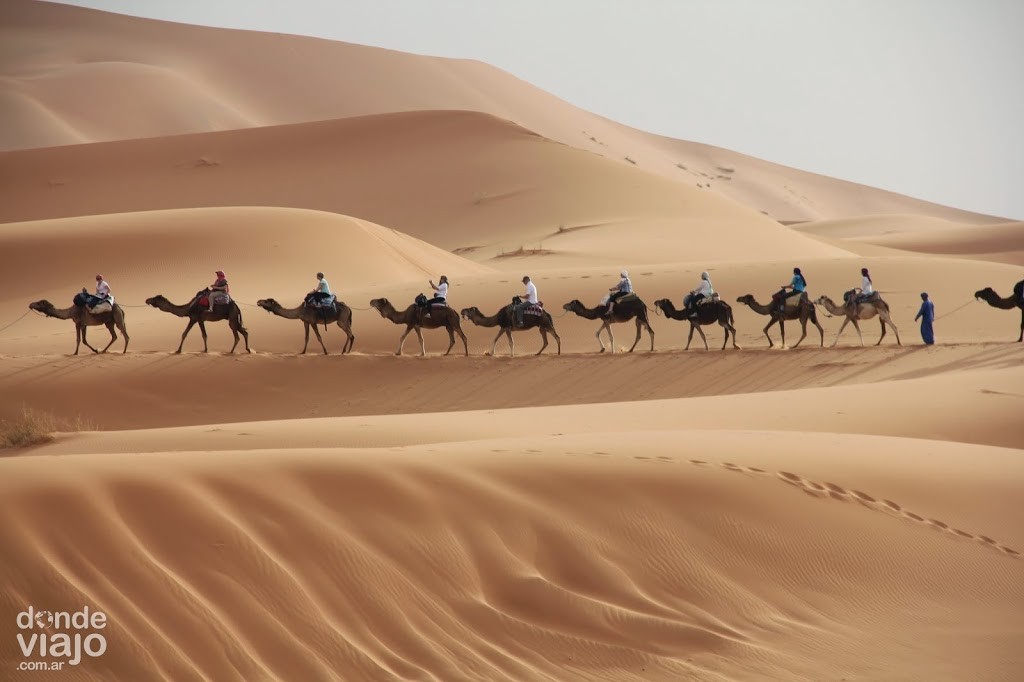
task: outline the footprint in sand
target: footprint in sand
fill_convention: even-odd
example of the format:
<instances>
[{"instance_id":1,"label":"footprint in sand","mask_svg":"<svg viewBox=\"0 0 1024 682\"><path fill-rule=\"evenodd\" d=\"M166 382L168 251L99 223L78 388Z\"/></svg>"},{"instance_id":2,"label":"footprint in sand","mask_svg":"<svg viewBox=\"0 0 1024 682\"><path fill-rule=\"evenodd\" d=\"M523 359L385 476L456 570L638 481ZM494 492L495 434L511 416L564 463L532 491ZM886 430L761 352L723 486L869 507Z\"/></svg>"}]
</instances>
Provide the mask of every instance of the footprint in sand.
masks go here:
<instances>
[{"instance_id":1,"label":"footprint in sand","mask_svg":"<svg viewBox=\"0 0 1024 682\"><path fill-rule=\"evenodd\" d=\"M724 468L735 471L742 471L742 468L735 464L731 462L725 462L720 465Z\"/></svg>"},{"instance_id":2,"label":"footprint in sand","mask_svg":"<svg viewBox=\"0 0 1024 682\"><path fill-rule=\"evenodd\" d=\"M991 545L995 545L998 543L992 539L986 536L982 535L981 536L977 536L977 539L987 544Z\"/></svg>"},{"instance_id":3,"label":"footprint in sand","mask_svg":"<svg viewBox=\"0 0 1024 682\"><path fill-rule=\"evenodd\" d=\"M666 456L658 456L657 459L664 462L674 462L675 460L674 458Z\"/></svg>"},{"instance_id":4,"label":"footprint in sand","mask_svg":"<svg viewBox=\"0 0 1024 682\"><path fill-rule=\"evenodd\" d=\"M855 490L851 492L857 499L863 502L870 503L874 503L878 501L871 496L867 494L860 491Z\"/></svg>"},{"instance_id":5,"label":"footprint in sand","mask_svg":"<svg viewBox=\"0 0 1024 682\"><path fill-rule=\"evenodd\" d=\"M934 519L928 519L928 523L933 526L941 529L945 530L949 529L949 525L944 522Z\"/></svg>"},{"instance_id":6,"label":"footprint in sand","mask_svg":"<svg viewBox=\"0 0 1024 682\"><path fill-rule=\"evenodd\" d=\"M972 539L975 537L973 535L960 529L952 528L953 532L962 537Z\"/></svg>"},{"instance_id":7,"label":"footprint in sand","mask_svg":"<svg viewBox=\"0 0 1024 682\"><path fill-rule=\"evenodd\" d=\"M706 465L707 463L706 461L702 460L695 459L691 459L688 461L692 464L699 465Z\"/></svg>"},{"instance_id":8,"label":"footprint in sand","mask_svg":"<svg viewBox=\"0 0 1024 682\"><path fill-rule=\"evenodd\" d=\"M633 458L639 460L650 460L653 458L646 456L638 455L634 455Z\"/></svg>"},{"instance_id":9,"label":"footprint in sand","mask_svg":"<svg viewBox=\"0 0 1024 682\"><path fill-rule=\"evenodd\" d=\"M883 500L883 505L890 510L896 512L900 512L903 508L898 504L889 500Z\"/></svg>"},{"instance_id":10,"label":"footprint in sand","mask_svg":"<svg viewBox=\"0 0 1024 682\"><path fill-rule=\"evenodd\" d=\"M923 522L924 518L912 512L907 511L903 513L907 517L911 519L919 522Z\"/></svg>"},{"instance_id":11,"label":"footprint in sand","mask_svg":"<svg viewBox=\"0 0 1024 682\"><path fill-rule=\"evenodd\" d=\"M826 482L824 485L830 491L839 495L844 496L848 495L848 491L840 486L833 483Z\"/></svg>"},{"instance_id":12,"label":"footprint in sand","mask_svg":"<svg viewBox=\"0 0 1024 682\"><path fill-rule=\"evenodd\" d=\"M998 546L1000 550L1009 555L1017 557L1021 556L1019 552L1010 548L1002 546Z\"/></svg>"},{"instance_id":13,"label":"footprint in sand","mask_svg":"<svg viewBox=\"0 0 1024 682\"><path fill-rule=\"evenodd\" d=\"M803 481L802 477L792 473L784 471L782 471L777 474L779 478L786 482L796 485L801 485Z\"/></svg>"},{"instance_id":14,"label":"footprint in sand","mask_svg":"<svg viewBox=\"0 0 1024 682\"><path fill-rule=\"evenodd\" d=\"M817 482L811 481L805 481L805 484L810 487L817 491L825 492L825 487Z\"/></svg>"},{"instance_id":15,"label":"footprint in sand","mask_svg":"<svg viewBox=\"0 0 1024 682\"><path fill-rule=\"evenodd\" d=\"M754 473L763 474L768 473L764 470L756 467L747 467L747 471Z\"/></svg>"}]
</instances>

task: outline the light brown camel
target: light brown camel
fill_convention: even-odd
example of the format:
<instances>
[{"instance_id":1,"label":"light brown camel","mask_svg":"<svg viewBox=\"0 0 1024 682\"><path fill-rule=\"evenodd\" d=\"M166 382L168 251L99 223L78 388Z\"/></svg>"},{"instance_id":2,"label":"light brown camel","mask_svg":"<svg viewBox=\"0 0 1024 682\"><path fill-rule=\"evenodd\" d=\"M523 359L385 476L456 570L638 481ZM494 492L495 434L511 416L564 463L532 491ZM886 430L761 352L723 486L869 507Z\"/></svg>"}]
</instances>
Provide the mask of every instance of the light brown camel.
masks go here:
<instances>
[{"instance_id":1,"label":"light brown camel","mask_svg":"<svg viewBox=\"0 0 1024 682\"><path fill-rule=\"evenodd\" d=\"M607 315L607 305L600 305L594 308L588 308L580 301L575 299L564 305L564 309L586 319L599 319L602 323L595 335L600 345L600 352L604 352L605 348L601 337L602 331L607 331L609 337L612 354L615 352L615 344L611 324L625 322L635 318L636 330L636 336L634 342L628 352L633 352L642 334L642 328L646 328L650 338L652 352L654 348L654 333L649 323L647 306L639 297L633 296L616 302L611 315Z\"/></svg>"},{"instance_id":2,"label":"light brown camel","mask_svg":"<svg viewBox=\"0 0 1024 682\"><path fill-rule=\"evenodd\" d=\"M228 321L234 340L230 353L234 353L239 341L239 333L244 339L246 351L251 353L248 341L248 332L243 325L241 310L233 300L227 304L215 304L213 311L209 311L206 306L196 305L196 297L188 303L183 305L174 304L160 294L145 300L146 304L179 317L187 317L189 321L181 337L181 343L175 353L181 353L185 339L194 325L198 324L201 332L204 346L203 353L208 352L207 333L205 327L205 322Z\"/></svg>"},{"instance_id":3,"label":"light brown camel","mask_svg":"<svg viewBox=\"0 0 1024 682\"><path fill-rule=\"evenodd\" d=\"M774 324L778 323L780 327L782 348L786 348L784 320L799 320L802 328L802 335L792 348L796 349L807 335L806 326L809 319L816 326L819 331L821 339L821 346L823 346L824 334L823 328L819 323L813 303L801 297L793 297L788 300L785 310L780 312L775 304L763 305L757 302L753 295L747 294L738 298L737 302L747 305L756 313L760 315L768 315L770 319L769 323L764 327L763 332L768 339L770 348L774 346L768 331Z\"/></svg>"},{"instance_id":4,"label":"light brown camel","mask_svg":"<svg viewBox=\"0 0 1024 682\"><path fill-rule=\"evenodd\" d=\"M314 308L304 305L294 308L285 308L274 299L270 298L257 300L257 305L271 313L286 319L297 319L302 321L304 325L305 339L304 347L300 354L307 352L311 327L322 347L324 354L328 352L316 324L323 323L326 331L328 323L336 323L345 333L347 338L342 350L342 354L349 352L354 344L354 336L351 329L352 310L345 304L337 300L333 308Z\"/></svg>"},{"instance_id":5,"label":"light brown camel","mask_svg":"<svg viewBox=\"0 0 1024 682\"><path fill-rule=\"evenodd\" d=\"M402 355L403 346L406 338L411 331L415 330L421 346L421 357L426 355L425 346L420 328L433 329L445 327L449 335L450 344L444 355L448 356L455 344L455 334L457 333L463 342L466 356L468 356L468 343L465 335L462 330L458 313L452 308L435 309L430 316L426 315L419 306L411 305L403 311L399 311L385 298L379 298L370 300L370 305L380 313L382 317L398 325L406 325L406 329L400 339L396 355Z\"/></svg>"},{"instance_id":6,"label":"light brown camel","mask_svg":"<svg viewBox=\"0 0 1024 682\"><path fill-rule=\"evenodd\" d=\"M689 322L691 324L685 350L689 349L695 329L698 332L705 345L705 349L709 350L706 338L700 326L717 323L724 328L725 332L722 349L724 350L732 333L732 344L735 349L740 349L736 342L736 332L733 322L733 313L730 305L721 300L698 304L696 309L698 313L697 318L690 318L685 309L677 310L669 299L660 299L655 302L655 306L660 309L667 318Z\"/></svg>"},{"instance_id":7,"label":"light brown camel","mask_svg":"<svg viewBox=\"0 0 1024 682\"><path fill-rule=\"evenodd\" d=\"M542 315L523 315L523 327L514 327L512 305L506 305L493 316L486 317L475 307L464 308L461 312L461 317L481 327L499 327L499 331L492 344L490 355L494 356L497 340L504 334L507 338L509 343L511 356L514 357L515 346L512 332L535 328L539 329L543 341L543 345L536 355L542 354L548 344L548 332L555 337L557 344L558 354L560 354L560 338L554 328L552 316L546 312Z\"/></svg>"},{"instance_id":8,"label":"light brown camel","mask_svg":"<svg viewBox=\"0 0 1024 682\"><path fill-rule=\"evenodd\" d=\"M835 347L841 334L847 325L852 322L859 335L862 347L864 345L863 338L858 321L870 319L877 315L879 319L881 328L881 335L876 345L880 345L886 334L886 325L891 326L896 336L898 346L902 345L899 336L897 326L891 321L888 304L876 294L873 300L857 303L853 305L838 306L827 296L821 296L813 302L818 305L822 305L830 315L841 316L845 318L831 347ZM848 300L848 298L856 293L852 290L845 293L844 299Z\"/></svg>"},{"instance_id":9,"label":"light brown camel","mask_svg":"<svg viewBox=\"0 0 1024 682\"><path fill-rule=\"evenodd\" d=\"M1001 298L991 287L975 292L975 298L986 301L989 305L1000 309L1009 310L1016 308L1021 308L1021 329L1018 342L1024 341L1024 279L1014 286L1014 294L1006 298Z\"/></svg>"},{"instance_id":10,"label":"light brown camel","mask_svg":"<svg viewBox=\"0 0 1024 682\"><path fill-rule=\"evenodd\" d=\"M76 346L74 354L78 356L81 343L85 345L95 353L105 353L117 339L117 335L114 331L115 327L120 330L124 338L124 344L123 353L126 353L129 339L126 329L124 311L118 304L114 303L112 309L106 312L93 313L85 306L79 306L75 305L68 308L58 309L51 303L44 299L29 304L29 308L50 317L58 319L69 319L74 321L76 330ZM106 326L111 336L111 340L103 350L99 351L88 343L86 337L86 330L88 326L101 326Z\"/></svg>"}]
</instances>

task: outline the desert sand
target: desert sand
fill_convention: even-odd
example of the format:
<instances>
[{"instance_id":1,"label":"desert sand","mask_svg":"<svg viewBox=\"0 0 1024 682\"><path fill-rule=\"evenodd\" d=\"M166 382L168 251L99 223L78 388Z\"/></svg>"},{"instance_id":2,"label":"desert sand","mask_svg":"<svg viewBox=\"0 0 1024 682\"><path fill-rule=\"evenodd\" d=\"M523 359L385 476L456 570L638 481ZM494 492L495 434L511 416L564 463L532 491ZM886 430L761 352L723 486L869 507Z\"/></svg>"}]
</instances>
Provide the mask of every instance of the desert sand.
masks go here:
<instances>
[{"instance_id":1,"label":"desert sand","mask_svg":"<svg viewBox=\"0 0 1024 682\"><path fill-rule=\"evenodd\" d=\"M69 680L1019 680L1024 630L1024 345L1017 343L1022 311L997 309L973 297L986 286L1007 297L1024 275L1024 226L1019 217L975 214L793 169L701 144L658 137L585 112L492 66L307 38L164 23L47 3L13 0L0 5L0 254L0 418L10 425L32 410L57 424L51 441L0 451L0 679ZM446 273L451 304L495 313L532 278L561 338L542 353L536 330L515 331L515 356L497 330L462 321L470 357L440 329L410 335L396 357L403 328L383 319L368 303L383 296L403 308ZM823 332L788 321L784 334L736 299L748 293L765 303L796 266L806 274L811 295L840 299L868 267L897 327L881 340L877 317L837 335L842 320L816 308ZM25 670L24 663L67 659L21 652L17 615L29 607L53 612L102 611L106 650L59 671ZM62 308L99 273L108 278L130 334L101 355L75 349L74 324L29 312L28 303L45 298ZM175 355L187 320L145 306L156 293L184 304L220 270L226 271L254 352L228 354L233 339L224 322L209 323L209 354L195 328ZM303 325L257 308L259 298L298 306L320 270L353 313L354 351L342 356L342 330L320 327L329 355L313 340L303 356ZM654 341L631 322L613 325L614 342L599 353L598 324L562 309L573 298L595 307L625 268L648 307ZM661 317L654 300L681 302L705 270L731 308L739 350L712 324L685 349L690 324ZM914 320L923 290L936 302L936 345L924 346ZM107 330L90 326L88 342L106 346Z\"/></svg>"}]
</instances>

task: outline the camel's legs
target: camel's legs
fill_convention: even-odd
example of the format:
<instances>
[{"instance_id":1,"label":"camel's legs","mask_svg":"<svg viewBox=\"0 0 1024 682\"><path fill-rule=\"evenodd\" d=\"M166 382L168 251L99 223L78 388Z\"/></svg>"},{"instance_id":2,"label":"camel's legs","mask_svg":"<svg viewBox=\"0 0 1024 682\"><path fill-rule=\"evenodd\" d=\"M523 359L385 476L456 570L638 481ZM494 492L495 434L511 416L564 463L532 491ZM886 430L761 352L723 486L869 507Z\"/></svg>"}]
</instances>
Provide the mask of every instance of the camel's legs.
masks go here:
<instances>
[{"instance_id":1,"label":"camel's legs","mask_svg":"<svg viewBox=\"0 0 1024 682\"><path fill-rule=\"evenodd\" d=\"M450 326L445 328L449 335L450 344L447 350L444 355L446 356L450 354L451 350L455 344L455 335L453 330Z\"/></svg>"},{"instance_id":2,"label":"camel's legs","mask_svg":"<svg viewBox=\"0 0 1024 682\"><path fill-rule=\"evenodd\" d=\"M822 325L820 324L816 317L810 318L819 331L820 336L821 338L820 343L820 347L824 348L824 331Z\"/></svg>"},{"instance_id":3,"label":"camel's legs","mask_svg":"<svg viewBox=\"0 0 1024 682\"><path fill-rule=\"evenodd\" d=\"M468 347L468 343L467 338L463 331L462 331L461 327L456 327L455 330L457 332L464 344L465 356L469 357Z\"/></svg>"},{"instance_id":4,"label":"camel's legs","mask_svg":"<svg viewBox=\"0 0 1024 682\"><path fill-rule=\"evenodd\" d=\"M507 334L508 330L504 328L499 328L499 332L494 339L492 345L492 349L490 353L491 357L495 355L497 342L503 334ZM510 349L512 346L511 335L509 334L509 339Z\"/></svg>"},{"instance_id":5,"label":"camel's legs","mask_svg":"<svg viewBox=\"0 0 1024 682\"><path fill-rule=\"evenodd\" d=\"M639 316L636 319L636 337L634 343L628 352L632 353L636 346L639 341L642 331L642 322Z\"/></svg>"},{"instance_id":6,"label":"camel's legs","mask_svg":"<svg viewBox=\"0 0 1024 682\"><path fill-rule=\"evenodd\" d=\"M97 349L87 342L87 326L82 324L81 329L81 339L82 343L95 353L100 353Z\"/></svg>"},{"instance_id":7,"label":"camel's legs","mask_svg":"<svg viewBox=\"0 0 1024 682\"><path fill-rule=\"evenodd\" d=\"M595 335L599 343L600 351L598 352L605 352L605 348L601 336L602 333L606 327L606 324L603 323L601 327L600 326ZM614 345L613 347L613 353L614 351Z\"/></svg>"},{"instance_id":8,"label":"camel's legs","mask_svg":"<svg viewBox=\"0 0 1024 682\"><path fill-rule=\"evenodd\" d=\"M337 322L338 326L343 330L347 337L342 349L342 354L349 352L354 344L354 335L352 334L350 325L343 324L340 318Z\"/></svg>"},{"instance_id":9,"label":"camel's legs","mask_svg":"<svg viewBox=\"0 0 1024 682\"><path fill-rule=\"evenodd\" d=\"M204 344L204 353L208 353L208 336L205 327L205 322L200 318L198 321L198 325L200 329L202 336Z\"/></svg>"},{"instance_id":10,"label":"camel's legs","mask_svg":"<svg viewBox=\"0 0 1024 682\"><path fill-rule=\"evenodd\" d=\"M613 331L610 322L606 321L604 325L608 332L610 348L613 355L616 351Z\"/></svg>"},{"instance_id":11,"label":"camel's legs","mask_svg":"<svg viewBox=\"0 0 1024 682\"><path fill-rule=\"evenodd\" d=\"M648 332L650 339L650 349L653 353L654 349L654 333L652 328L647 320L644 320L644 323Z\"/></svg>"},{"instance_id":12,"label":"camel's legs","mask_svg":"<svg viewBox=\"0 0 1024 682\"><path fill-rule=\"evenodd\" d=\"M768 340L769 342L769 348L773 348L774 344L769 334L768 335L768 330L777 322L776 318L772 317L768 324L764 327L763 332Z\"/></svg>"},{"instance_id":13,"label":"camel's legs","mask_svg":"<svg viewBox=\"0 0 1024 682\"><path fill-rule=\"evenodd\" d=\"M543 343L541 349L535 355L540 355L548 345L547 330L543 327L538 327L539 330L542 337Z\"/></svg>"},{"instance_id":14,"label":"camel's legs","mask_svg":"<svg viewBox=\"0 0 1024 682\"><path fill-rule=\"evenodd\" d=\"M705 342L705 350L708 350L708 337L703 334L703 330L701 329L699 324L694 321L690 321L690 335L686 339L686 350L690 350L690 343L693 339L693 330L696 330L699 335L701 341Z\"/></svg>"},{"instance_id":15,"label":"camel's legs","mask_svg":"<svg viewBox=\"0 0 1024 682\"><path fill-rule=\"evenodd\" d=\"M839 330L838 330L836 338L831 346L832 347L836 346L845 327L849 324L851 318L846 317L841 325Z\"/></svg>"},{"instance_id":16,"label":"camel's legs","mask_svg":"<svg viewBox=\"0 0 1024 682\"><path fill-rule=\"evenodd\" d=\"M801 335L799 340L794 344L793 348L796 349L805 338L807 334L806 329L807 319L807 315L801 315L800 319L801 327Z\"/></svg>"},{"instance_id":17,"label":"camel's legs","mask_svg":"<svg viewBox=\"0 0 1024 682\"><path fill-rule=\"evenodd\" d=\"M419 326L416 326L415 329L419 343L421 347L421 358L426 356L424 339L422 333L422 331Z\"/></svg>"},{"instance_id":18,"label":"camel's legs","mask_svg":"<svg viewBox=\"0 0 1024 682\"><path fill-rule=\"evenodd\" d=\"M720 349L724 351L728 342L730 334L730 327L727 322L722 322L721 325L723 328L724 332L723 347Z\"/></svg>"},{"instance_id":19,"label":"camel's legs","mask_svg":"<svg viewBox=\"0 0 1024 682\"><path fill-rule=\"evenodd\" d=\"M181 342L178 349L175 352L179 355L182 351L183 345L186 338L188 334L192 328L198 321L190 318L189 322L186 327L181 337Z\"/></svg>"},{"instance_id":20,"label":"camel's legs","mask_svg":"<svg viewBox=\"0 0 1024 682\"><path fill-rule=\"evenodd\" d=\"M248 354L252 352L249 345L249 336L247 331L239 322L238 329L239 333L241 334L244 340L245 348Z\"/></svg>"},{"instance_id":21,"label":"camel's legs","mask_svg":"<svg viewBox=\"0 0 1024 682\"><path fill-rule=\"evenodd\" d=\"M239 328L236 322L232 320L229 320L229 327L233 335L234 342L230 351L229 350L229 354L233 354L236 348L239 341Z\"/></svg>"},{"instance_id":22,"label":"camel's legs","mask_svg":"<svg viewBox=\"0 0 1024 682\"><path fill-rule=\"evenodd\" d=\"M310 327L310 324L303 319L304 329L304 345L303 349L299 354L306 354L308 347Z\"/></svg>"},{"instance_id":23,"label":"camel's legs","mask_svg":"<svg viewBox=\"0 0 1024 682\"><path fill-rule=\"evenodd\" d=\"M114 323L111 319L111 321L105 324L108 330L111 335L111 340L104 349L100 353L106 353L110 346L116 341L117 337L114 328Z\"/></svg>"},{"instance_id":24,"label":"camel's legs","mask_svg":"<svg viewBox=\"0 0 1024 682\"><path fill-rule=\"evenodd\" d=\"M77 324L75 325L76 339L76 347L73 355L78 355L80 349L83 327Z\"/></svg>"},{"instance_id":25,"label":"camel's legs","mask_svg":"<svg viewBox=\"0 0 1024 682\"><path fill-rule=\"evenodd\" d=\"M859 324L857 319L852 319L852 323L858 333L860 340L861 346L864 346L862 331L860 329Z\"/></svg>"},{"instance_id":26,"label":"camel's legs","mask_svg":"<svg viewBox=\"0 0 1024 682\"><path fill-rule=\"evenodd\" d=\"M510 357L514 357L515 348L514 339L511 328L507 328L505 331L508 341L510 349Z\"/></svg>"},{"instance_id":27,"label":"camel's legs","mask_svg":"<svg viewBox=\"0 0 1024 682\"><path fill-rule=\"evenodd\" d=\"M118 327L121 333L124 338L124 344L123 353L126 353L129 341L129 338L125 326L122 322Z\"/></svg>"},{"instance_id":28,"label":"camel's legs","mask_svg":"<svg viewBox=\"0 0 1024 682\"><path fill-rule=\"evenodd\" d=\"M560 355L560 337L555 330L553 326L549 330L556 340L557 346L557 354Z\"/></svg>"},{"instance_id":29,"label":"camel's legs","mask_svg":"<svg viewBox=\"0 0 1024 682\"><path fill-rule=\"evenodd\" d=\"M409 333L413 330L413 326L409 325L401 336L399 340L399 344L395 355L400 356L403 350L404 342ZM416 333L419 333L418 328Z\"/></svg>"},{"instance_id":30,"label":"camel's legs","mask_svg":"<svg viewBox=\"0 0 1024 682\"><path fill-rule=\"evenodd\" d=\"M880 323L881 330L881 334L879 339L875 346L880 345L886 334L886 323L882 313L880 313L878 318Z\"/></svg>"},{"instance_id":31,"label":"camel's legs","mask_svg":"<svg viewBox=\"0 0 1024 682\"><path fill-rule=\"evenodd\" d=\"M1024 308L1022 308L1021 324L1020 333L1018 340L1018 343L1024 341Z\"/></svg>"},{"instance_id":32,"label":"camel's legs","mask_svg":"<svg viewBox=\"0 0 1024 682\"><path fill-rule=\"evenodd\" d=\"M320 333L317 328L315 324L312 325L314 334L315 334L317 339L320 343L322 347L324 354L327 355L328 353L324 342Z\"/></svg>"}]
</instances>

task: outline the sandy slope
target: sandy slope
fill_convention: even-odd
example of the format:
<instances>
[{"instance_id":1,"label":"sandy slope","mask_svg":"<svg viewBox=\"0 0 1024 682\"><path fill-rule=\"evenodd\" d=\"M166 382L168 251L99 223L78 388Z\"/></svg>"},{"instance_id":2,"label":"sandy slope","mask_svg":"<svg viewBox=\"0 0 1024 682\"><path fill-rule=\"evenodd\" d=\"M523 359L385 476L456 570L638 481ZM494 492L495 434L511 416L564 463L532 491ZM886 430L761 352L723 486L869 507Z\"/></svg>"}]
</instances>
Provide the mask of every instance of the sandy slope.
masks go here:
<instances>
[{"instance_id":1,"label":"sandy slope","mask_svg":"<svg viewBox=\"0 0 1024 682\"><path fill-rule=\"evenodd\" d=\"M639 167L694 188L718 193L782 220L807 220L875 213L913 213L972 223L998 220L791 169L718 148L654 136L588 113L484 63L442 59L303 37L196 27L127 17L49 3L11 0L0 6L0 36L4 47L0 88L0 112L7 124L0 133L0 149L13 149L211 131L406 111L458 109L480 112L511 120L545 137L605 156L619 164Z\"/></svg>"},{"instance_id":2,"label":"sandy slope","mask_svg":"<svg viewBox=\"0 0 1024 682\"><path fill-rule=\"evenodd\" d=\"M792 679L904 677L1012 679L1017 667L1006 653L1019 633L1024 567L1016 553L1024 538L1006 510L1021 490L1005 482L1008 471L1020 475L1019 452L971 446L969 466L962 447L942 443L807 436L766 451L763 433L690 432L551 437L532 436L386 451L335 449L83 456L65 460L57 476L45 456L0 460L3 521L19 532L3 536L6 600L71 609L85 600L110 614L110 655L77 669L79 679L129 679L158 673L172 679L335 679L342 670L346 679L564 679L568 676L625 679ZM844 464L823 478L813 473L824 449ZM899 448L902 461L920 463L903 471L872 450ZM964 508L946 493L989 502ZM3 638L4 665L12 659L10 637Z\"/></svg>"}]
</instances>

